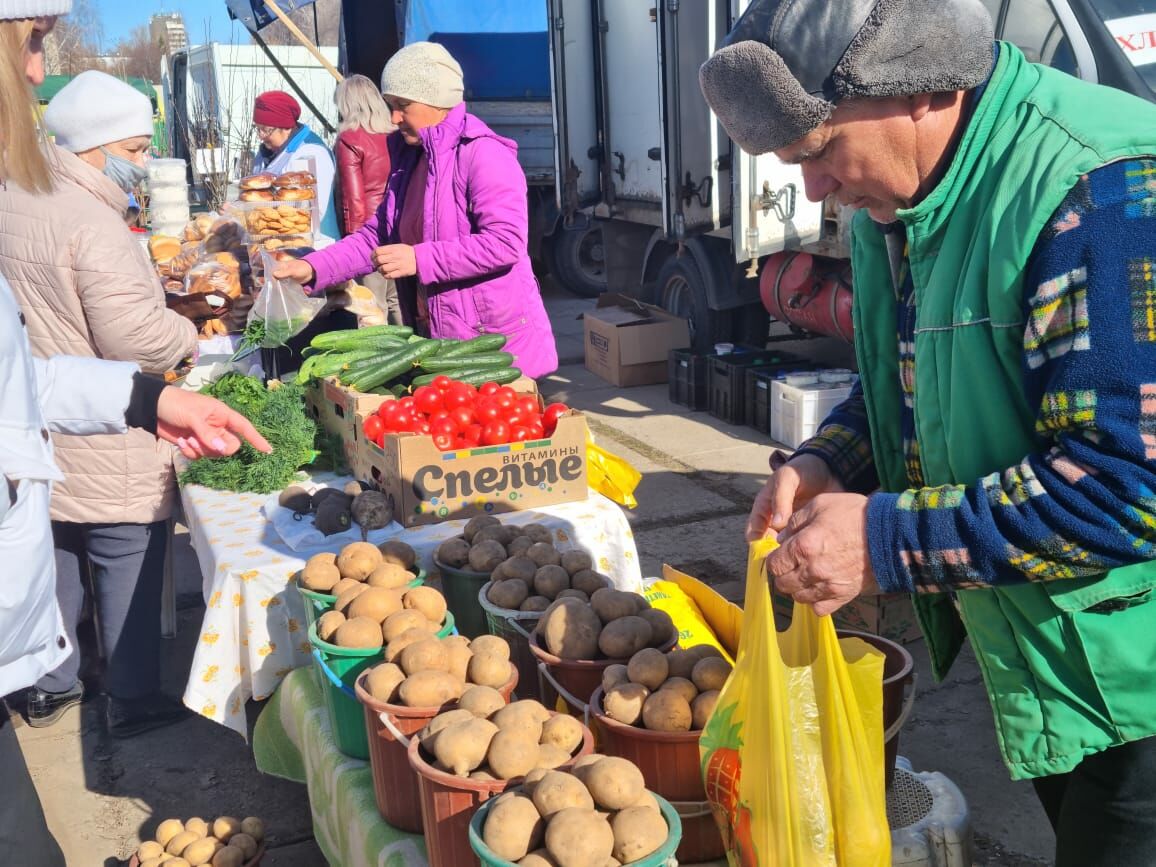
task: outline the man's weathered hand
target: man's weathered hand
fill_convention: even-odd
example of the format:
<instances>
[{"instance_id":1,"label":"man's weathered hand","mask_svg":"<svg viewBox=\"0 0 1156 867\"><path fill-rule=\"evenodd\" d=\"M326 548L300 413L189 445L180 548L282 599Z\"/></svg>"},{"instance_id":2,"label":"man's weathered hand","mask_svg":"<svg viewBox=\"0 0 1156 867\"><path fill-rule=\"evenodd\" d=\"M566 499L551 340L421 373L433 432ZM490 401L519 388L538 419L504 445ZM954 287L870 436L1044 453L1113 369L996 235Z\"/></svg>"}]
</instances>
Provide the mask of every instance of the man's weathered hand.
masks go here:
<instances>
[{"instance_id":1,"label":"man's weathered hand","mask_svg":"<svg viewBox=\"0 0 1156 867\"><path fill-rule=\"evenodd\" d=\"M385 278L396 279L417 275L416 255L413 247L405 244L394 244L376 248L371 257L374 266Z\"/></svg>"},{"instance_id":2,"label":"man's weathered hand","mask_svg":"<svg viewBox=\"0 0 1156 867\"><path fill-rule=\"evenodd\" d=\"M829 614L861 595L872 595L878 591L869 556L866 534L867 497L856 494L834 493L818 495L792 515L779 537L780 546L766 558L768 575L776 590L790 596L798 603L811 604L819 617Z\"/></svg>"},{"instance_id":3,"label":"man's weathered hand","mask_svg":"<svg viewBox=\"0 0 1156 867\"><path fill-rule=\"evenodd\" d=\"M825 461L813 454L802 454L794 457L773 473L757 496L748 520L746 538L749 543L784 528L796 510L819 494L843 492L843 487L831 472Z\"/></svg>"}]
</instances>

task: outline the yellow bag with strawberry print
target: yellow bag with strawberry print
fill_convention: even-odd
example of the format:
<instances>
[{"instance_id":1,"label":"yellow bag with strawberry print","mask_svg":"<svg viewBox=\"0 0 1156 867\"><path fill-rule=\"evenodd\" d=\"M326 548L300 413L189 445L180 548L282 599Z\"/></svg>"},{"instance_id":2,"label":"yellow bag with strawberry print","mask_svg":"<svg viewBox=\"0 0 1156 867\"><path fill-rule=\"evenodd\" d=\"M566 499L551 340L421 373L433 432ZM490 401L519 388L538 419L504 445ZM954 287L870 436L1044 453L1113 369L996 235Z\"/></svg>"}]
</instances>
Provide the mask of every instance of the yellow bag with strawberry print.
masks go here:
<instances>
[{"instance_id":1,"label":"yellow bag with strawberry print","mask_svg":"<svg viewBox=\"0 0 1156 867\"><path fill-rule=\"evenodd\" d=\"M838 639L830 617L818 618L809 605L796 605L789 630L777 632L763 560L776 544L769 539L751 544L741 636L735 667L700 738L700 753L707 796L726 843L731 867L886 867L891 864L890 832L886 815L882 707L883 654L859 638Z\"/></svg>"}]
</instances>

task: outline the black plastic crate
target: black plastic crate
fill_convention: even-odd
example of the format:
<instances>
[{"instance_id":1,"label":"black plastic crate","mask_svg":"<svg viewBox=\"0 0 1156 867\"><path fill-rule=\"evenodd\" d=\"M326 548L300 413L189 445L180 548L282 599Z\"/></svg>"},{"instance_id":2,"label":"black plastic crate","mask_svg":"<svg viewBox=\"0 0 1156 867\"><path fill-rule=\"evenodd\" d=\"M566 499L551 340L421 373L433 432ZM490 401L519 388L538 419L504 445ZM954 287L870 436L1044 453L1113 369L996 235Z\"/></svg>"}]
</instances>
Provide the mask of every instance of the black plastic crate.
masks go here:
<instances>
[{"instance_id":1,"label":"black plastic crate","mask_svg":"<svg viewBox=\"0 0 1156 867\"><path fill-rule=\"evenodd\" d=\"M747 417L746 403L747 393L746 373L750 368L757 368L775 370L796 369L803 363L800 358L789 353L773 350L761 350L739 347L734 352L724 355L707 356L708 369L707 374L709 393L709 410L712 415L727 423L734 424L745 424Z\"/></svg>"},{"instance_id":2,"label":"black plastic crate","mask_svg":"<svg viewBox=\"0 0 1156 867\"><path fill-rule=\"evenodd\" d=\"M670 350L668 357L668 377L669 399L674 403L686 406L693 410L702 410L707 408L709 401L707 386L707 356L690 349Z\"/></svg>"},{"instance_id":3,"label":"black plastic crate","mask_svg":"<svg viewBox=\"0 0 1156 867\"><path fill-rule=\"evenodd\" d=\"M774 368L748 368L745 373L746 389L745 424L762 433L769 434L770 429L771 385L780 372Z\"/></svg>"}]
</instances>

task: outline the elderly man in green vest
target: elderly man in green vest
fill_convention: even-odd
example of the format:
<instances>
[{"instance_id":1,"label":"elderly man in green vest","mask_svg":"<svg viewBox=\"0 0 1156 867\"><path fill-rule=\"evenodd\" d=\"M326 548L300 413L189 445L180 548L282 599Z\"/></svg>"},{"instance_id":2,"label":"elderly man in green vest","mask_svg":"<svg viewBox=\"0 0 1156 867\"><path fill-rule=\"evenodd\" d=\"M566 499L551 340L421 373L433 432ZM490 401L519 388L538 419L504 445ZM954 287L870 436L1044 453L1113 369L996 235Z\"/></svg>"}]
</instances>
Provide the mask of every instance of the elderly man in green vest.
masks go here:
<instances>
[{"instance_id":1,"label":"elderly man in green vest","mask_svg":"<svg viewBox=\"0 0 1156 867\"><path fill-rule=\"evenodd\" d=\"M782 545L766 562L777 588L826 615L863 593L912 591L937 678L945 675L966 636L971 640L994 709L999 746L1014 779L1031 778L1055 830L1059 865L1156 864L1156 450L1156 106L1028 62L1018 47L993 40L992 23L981 0L755 0L699 74L705 97L732 138L748 153L772 153L801 168L810 199L830 197L857 209L853 228L854 322L861 386L769 481L753 507L748 536L777 533Z\"/></svg>"}]
</instances>

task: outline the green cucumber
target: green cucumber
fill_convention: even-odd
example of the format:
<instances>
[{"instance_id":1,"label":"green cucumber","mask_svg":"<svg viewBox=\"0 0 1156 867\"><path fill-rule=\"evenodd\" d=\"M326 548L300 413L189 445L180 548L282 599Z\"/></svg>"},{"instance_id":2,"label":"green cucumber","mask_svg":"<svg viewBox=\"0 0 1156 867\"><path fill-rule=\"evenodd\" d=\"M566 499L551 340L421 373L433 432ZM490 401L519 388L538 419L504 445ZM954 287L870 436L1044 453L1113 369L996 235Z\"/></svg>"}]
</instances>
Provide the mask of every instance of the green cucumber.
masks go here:
<instances>
[{"instance_id":1,"label":"green cucumber","mask_svg":"<svg viewBox=\"0 0 1156 867\"><path fill-rule=\"evenodd\" d=\"M356 329L347 329L323 333L315 336L311 341L310 345L320 349L332 349L335 344L350 340L368 340L376 338L389 337L397 338L403 341L413 334L413 330L408 326L382 325Z\"/></svg>"},{"instance_id":2,"label":"green cucumber","mask_svg":"<svg viewBox=\"0 0 1156 867\"><path fill-rule=\"evenodd\" d=\"M505 346L507 339L503 334L483 334L474 338L456 343L451 343L443 348L438 354L438 358L447 358L461 355L489 353L500 350Z\"/></svg>"},{"instance_id":3,"label":"green cucumber","mask_svg":"<svg viewBox=\"0 0 1156 867\"><path fill-rule=\"evenodd\" d=\"M388 335L379 335L366 338L353 338L347 337L330 341L323 347L323 351L330 352L346 352L374 348L387 351L391 349L400 348L407 345L404 339Z\"/></svg>"},{"instance_id":4,"label":"green cucumber","mask_svg":"<svg viewBox=\"0 0 1156 867\"><path fill-rule=\"evenodd\" d=\"M357 391L366 391L389 381L412 369L414 365L437 348L437 344L432 341L424 341L409 347L382 360L379 365L363 370L348 384Z\"/></svg>"},{"instance_id":5,"label":"green cucumber","mask_svg":"<svg viewBox=\"0 0 1156 867\"><path fill-rule=\"evenodd\" d=\"M461 368L454 376L447 373L429 373L413 378L413 387L418 387L431 384L436 377L444 375L450 376L453 380L463 382L470 385L479 386L487 382L495 382L499 384L506 384L512 382L521 376L521 370L515 367L473 367L469 368Z\"/></svg>"},{"instance_id":6,"label":"green cucumber","mask_svg":"<svg viewBox=\"0 0 1156 867\"><path fill-rule=\"evenodd\" d=\"M508 367L513 363L514 357L511 353L503 352L484 353L446 357L439 355L423 359L421 366L426 372L442 372L454 378L451 371L473 367Z\"/></svg>"}]
</instances>

